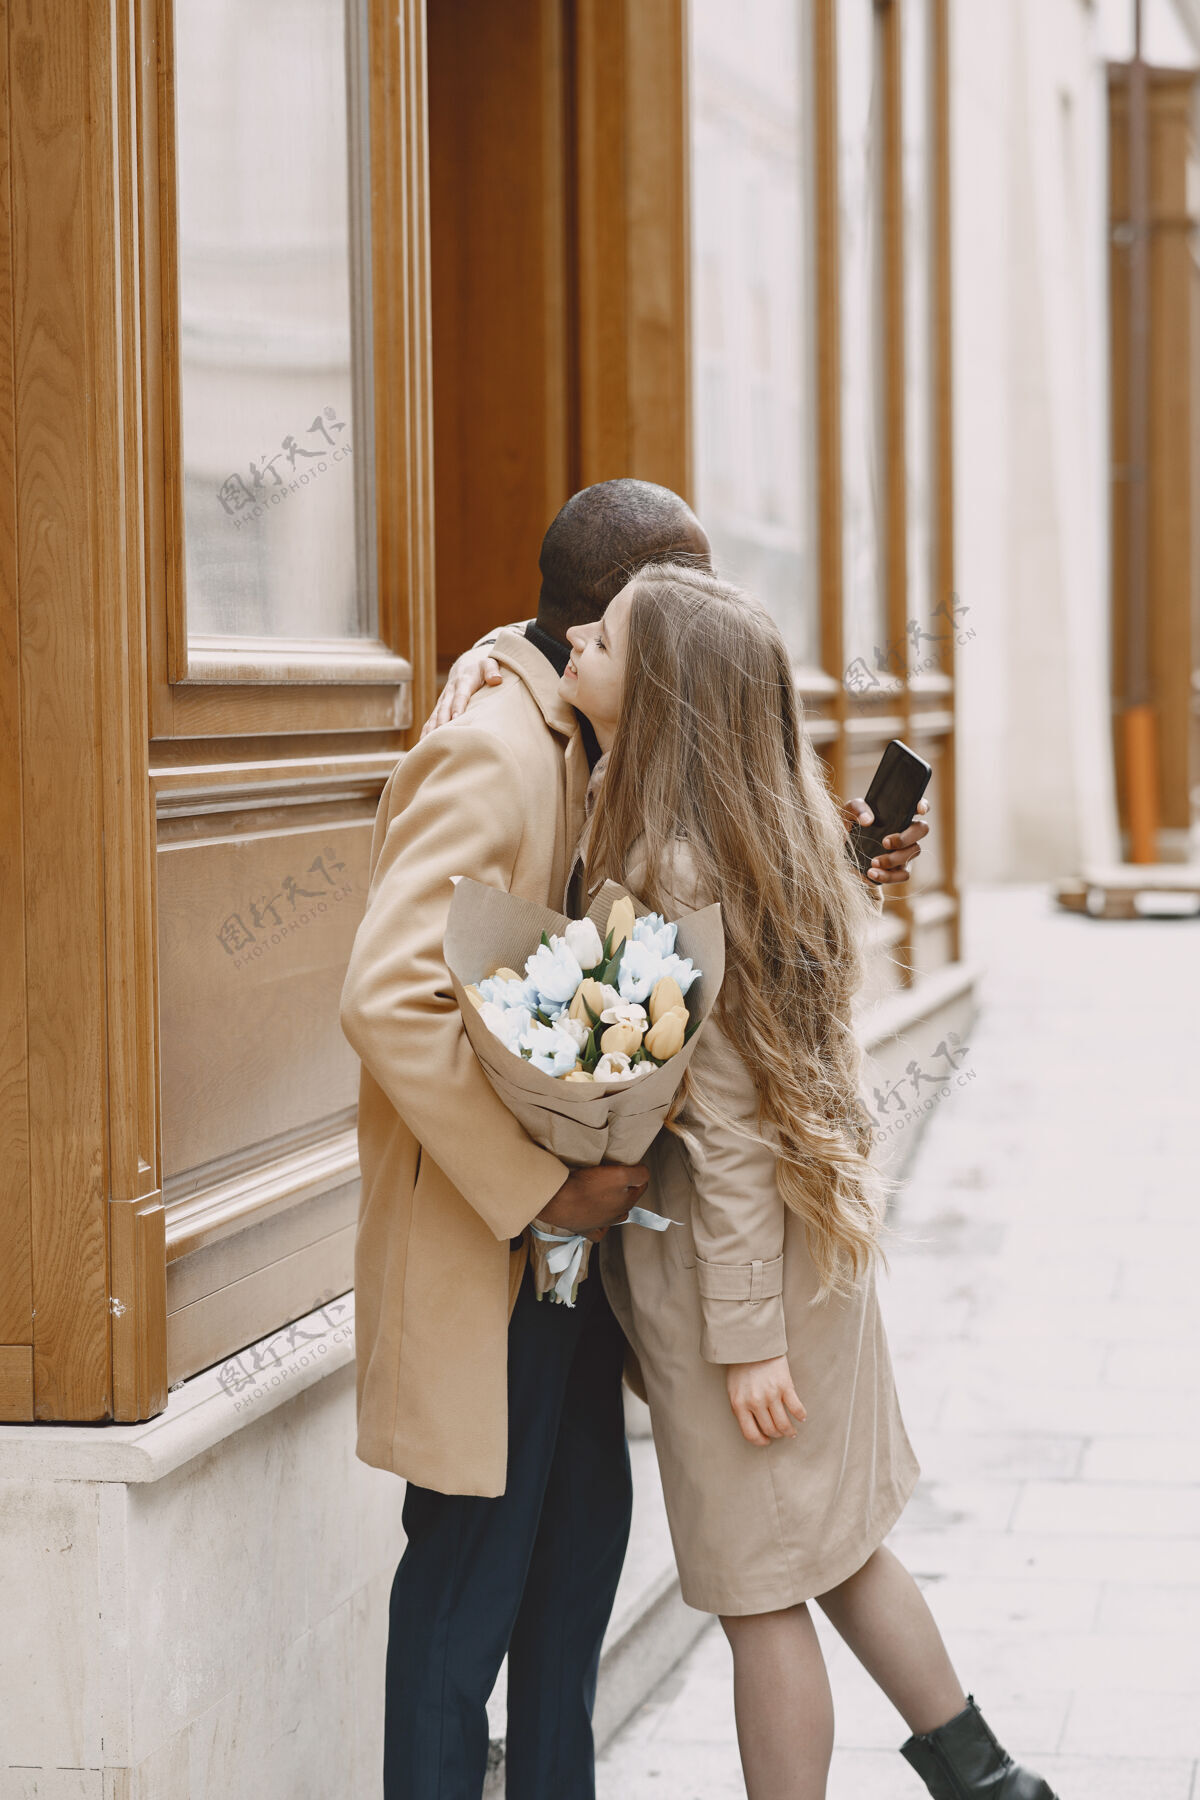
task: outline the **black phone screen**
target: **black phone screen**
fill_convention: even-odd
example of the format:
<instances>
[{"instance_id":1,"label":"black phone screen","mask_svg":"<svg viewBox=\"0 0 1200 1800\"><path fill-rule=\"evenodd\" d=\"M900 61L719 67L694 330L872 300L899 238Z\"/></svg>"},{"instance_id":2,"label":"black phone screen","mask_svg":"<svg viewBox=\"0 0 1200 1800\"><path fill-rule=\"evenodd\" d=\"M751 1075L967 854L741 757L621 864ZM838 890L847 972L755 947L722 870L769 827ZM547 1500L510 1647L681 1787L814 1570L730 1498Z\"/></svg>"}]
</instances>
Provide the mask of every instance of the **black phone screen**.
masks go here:
<instances>
[{"instance_id":1,"label":"black phone screen","mask_svg":"<svg viewBox=\"0 0 1200 1800\"><path fill-rule=\"evenodd\" d=\"M873 858L882 853L882 839L900 833L911 823L917 806L932 776L932 767L900 740L894 738L886 746L865 797L873 813L873 823L867 827L854 823L851 829L851 843L861 872L865 875Z\"/></svg>"}]
</instances>

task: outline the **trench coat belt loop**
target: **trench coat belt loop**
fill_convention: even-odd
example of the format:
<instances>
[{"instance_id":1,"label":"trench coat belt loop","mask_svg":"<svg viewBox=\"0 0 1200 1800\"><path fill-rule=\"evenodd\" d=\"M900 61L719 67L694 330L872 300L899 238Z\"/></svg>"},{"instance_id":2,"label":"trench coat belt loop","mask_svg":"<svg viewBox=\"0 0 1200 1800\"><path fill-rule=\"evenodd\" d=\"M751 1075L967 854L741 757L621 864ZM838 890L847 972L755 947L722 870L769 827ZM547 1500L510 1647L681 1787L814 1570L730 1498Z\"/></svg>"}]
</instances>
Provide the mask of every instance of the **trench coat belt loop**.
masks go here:
<instances>
[{"instance_id":1,"label":"trench coat belt loop","mask_svg":"<svg viewBox=\"0 0 1200 1800\"><path fill-rule=\"evenodd\" d=\"M763 1297L763 1261L754 1259L751 1266L751 1278L749 1299L751 1303L756 1303L761 1301Z\"/></svg>"}]
</instances>

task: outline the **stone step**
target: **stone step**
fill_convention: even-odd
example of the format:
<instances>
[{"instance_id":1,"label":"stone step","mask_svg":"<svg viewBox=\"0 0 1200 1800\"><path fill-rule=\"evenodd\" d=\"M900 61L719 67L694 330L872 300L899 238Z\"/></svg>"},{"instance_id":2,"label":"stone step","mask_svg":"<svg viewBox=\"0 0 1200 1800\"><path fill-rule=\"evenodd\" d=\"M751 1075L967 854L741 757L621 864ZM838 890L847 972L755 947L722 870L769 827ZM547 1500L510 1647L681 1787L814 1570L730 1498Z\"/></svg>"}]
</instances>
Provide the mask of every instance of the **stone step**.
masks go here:
<instances>
[{"instance_id":1,"label":"stone step","mask_svg":"<svg viewBox=\"0 0 1200 1800\"><path fill-rule=\"evenodd\" d=\"M630 1447L634 1492L633 1520L629 1548L602 1654L594 1718L595 1746L599 1752L688 1650L709 1622L709 1616L685 1606L680 1595L653 1444L647 1437L631 1437ZM507 1670L503 1668L488 1707L491 1740L485 1800L502 1800L504 1792L504 1748Z\"/></svg>"},{"instance_id":2,"label":"stone step","mask_svg":"<svg viewBox=\"0 0 1200 1800\"><path fill-rule=\"evenodd\" d=\"M1194 917L1200 914L1200 862L1083 866L1080 876L1061 879L1055 885L1055 898L1061 908L1107 920L1146 917Z\"/></svg>"}]
</instances>

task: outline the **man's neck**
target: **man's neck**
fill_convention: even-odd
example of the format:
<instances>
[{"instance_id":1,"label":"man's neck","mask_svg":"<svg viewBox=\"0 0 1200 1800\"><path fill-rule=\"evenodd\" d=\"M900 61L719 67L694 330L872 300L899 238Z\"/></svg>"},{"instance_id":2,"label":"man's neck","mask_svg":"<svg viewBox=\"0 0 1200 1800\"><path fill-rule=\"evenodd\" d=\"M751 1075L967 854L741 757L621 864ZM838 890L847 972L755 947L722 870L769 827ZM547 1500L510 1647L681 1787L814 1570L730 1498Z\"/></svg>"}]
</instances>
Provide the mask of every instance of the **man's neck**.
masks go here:
<instances>
[{"instance_id":1,"label":"man's neck","mask_svg":"<svg viewBox=\"0 0 1200 1800\"><path fill-rule=\"evenodd\" d=\"M525 629L525 635L550 661L560 677L564 674L571 655L570 647L548 632L534 619L528 623Z\"/></svg>"}]
</instances>

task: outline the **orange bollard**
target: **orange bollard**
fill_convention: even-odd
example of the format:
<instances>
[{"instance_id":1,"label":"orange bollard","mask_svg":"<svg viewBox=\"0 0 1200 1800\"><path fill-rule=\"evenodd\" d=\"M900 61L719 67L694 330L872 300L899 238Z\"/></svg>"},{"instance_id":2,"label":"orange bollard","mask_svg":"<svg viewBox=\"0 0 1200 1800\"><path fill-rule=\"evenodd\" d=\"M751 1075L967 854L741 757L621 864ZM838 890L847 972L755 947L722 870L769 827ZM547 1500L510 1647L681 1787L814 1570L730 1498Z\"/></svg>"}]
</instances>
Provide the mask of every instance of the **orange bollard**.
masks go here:
<instances>
[{"instance_id":1,"label":"orange bollard","mask_svg":"<svg viewBox=\"0 0 1200 1800\"><path fill-rule=\"evenodd\" d=\"M1149 864L1157 861L1158 811L1158 782L1156 724L1152 704L1129 706L1122 715L1123 750L1130 849L1129 862L1136 864Z\"/></svg>"}]
</instances>

